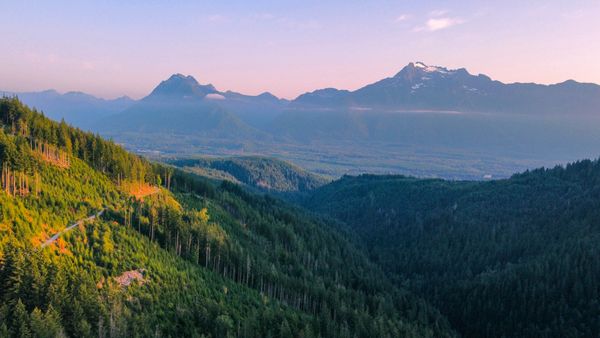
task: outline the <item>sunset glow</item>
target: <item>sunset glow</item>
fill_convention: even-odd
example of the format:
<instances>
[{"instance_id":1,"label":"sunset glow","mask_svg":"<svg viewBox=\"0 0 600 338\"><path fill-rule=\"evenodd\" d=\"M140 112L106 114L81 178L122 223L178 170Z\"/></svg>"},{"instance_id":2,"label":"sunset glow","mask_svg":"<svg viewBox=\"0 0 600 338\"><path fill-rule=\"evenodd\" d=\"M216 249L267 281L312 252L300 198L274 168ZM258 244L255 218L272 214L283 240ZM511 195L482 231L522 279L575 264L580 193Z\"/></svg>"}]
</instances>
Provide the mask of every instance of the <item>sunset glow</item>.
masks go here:
<instances>
[{"instance_id":1,"label":"sunset glow","mask_svg":"<svg viewBox=\"0 0 600 338\"><path fill-rule=\"evenodd\" d=\"M306 91L324 87L355 89L375 80L392 75L411 60L454 68L465 67L472 73L484 73L502 82L521 82L556 83L572 78L581 82L600 82L600 67L594 64L600 57L600 1L519 1L511 0L499 2L464 1L454 2L373 1L366 3L354 1L262 1L249 3L241 1L227 3L182 1L176 3L137 1L128 2L110 1L99 3L61 1L43 2L22 1L3 4L3 19L0 26L6 45L11 46L0 54L0 91L37 91L53 88L59 91L80 90L102 97L111 98L123 95L139 98L147 94L156 83L174 73L192 74L200 83L212 83L219 89L255 94L268 91L280 97L293 98Z\"/></svg>"}]
</instances>

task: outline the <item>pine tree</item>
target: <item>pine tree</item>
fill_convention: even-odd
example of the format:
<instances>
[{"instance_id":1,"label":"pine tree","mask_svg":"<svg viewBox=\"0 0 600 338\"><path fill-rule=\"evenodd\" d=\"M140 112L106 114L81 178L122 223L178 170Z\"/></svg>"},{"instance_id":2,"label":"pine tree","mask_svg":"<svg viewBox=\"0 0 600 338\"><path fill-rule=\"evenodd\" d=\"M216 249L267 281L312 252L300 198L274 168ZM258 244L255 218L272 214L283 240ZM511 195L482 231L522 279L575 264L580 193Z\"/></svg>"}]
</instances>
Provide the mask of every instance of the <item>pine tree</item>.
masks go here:
<instances>
[{"instance_id":1,"label":"pine tree","mask_svg":"<svg viewBox=\"0 0 600 338\"><path fill-rule=\"evenodd\" d=\"M12 322L11 326L12 336L22 338L27 338L32 337L31 331L29 325L30 319L27 311L21 299L18 300L13 310L12 318Z\"/></svg>"},{"instance_id":2,"label":"pine tree","mask_svg":"<svg viewBox=\"0 0 600 338\"><path fill-rule=\"evenodd\" d=\"M23 282L23 278L25 275L25 260L21 250L17 249L10 241L5 250L4 264L0 270L0 284L2 288L1 292L4 299L13 299L19 297Z\"/></svg>"},{"instance_id":3,"label":"pine tree","mask_svg":"<svg viewBox=\"0 0 600 338\"><path fill-rule=\"evenodd\" d=\"M30 316L31 332L34 337L45 338L50 338L54 336L47 335L46 325L44 315L41 310L37 307L35 307Z\"/></svg>"},{"instance_id":4,"label":"pine tree","mask_svg":"<svg viewBox=\"0 0 600 338\"><path fill-rule=\"evenodd\" d=\"M61 337L65 336L64 330L61 324L61 318L59 312L50 304L44 315L44 322L46 326L45 328L48 333L48 337Z\"/></svg>"}]
</instances>

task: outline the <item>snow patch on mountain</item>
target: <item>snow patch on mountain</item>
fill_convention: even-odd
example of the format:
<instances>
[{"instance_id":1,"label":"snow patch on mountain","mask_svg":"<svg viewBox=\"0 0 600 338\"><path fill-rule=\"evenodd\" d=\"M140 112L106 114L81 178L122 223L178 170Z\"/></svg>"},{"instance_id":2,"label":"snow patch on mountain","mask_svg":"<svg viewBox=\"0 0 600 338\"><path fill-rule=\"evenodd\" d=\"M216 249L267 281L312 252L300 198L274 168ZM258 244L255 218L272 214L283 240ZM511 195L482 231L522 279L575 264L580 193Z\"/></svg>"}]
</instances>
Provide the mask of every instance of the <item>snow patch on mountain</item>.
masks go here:
<instances>
[{"instance_id":1,"label":"snow patch on mountain","mask_svg":"<svg viewBox=\"0 0 600 338\"><path fill-rule=\"evenodd\" d=\"M216 100L224 100L226 99L225 96L222 95L217 93L210 93L205 96L205 99Z\"/></svg>"},{"instance_id":2,"label":"snow patch on mountain","mask_svg":"<svg viewBox=\"0 0 600 338\"><path fill-rule=\"evenodd\" d=\"M452 74L456 71L453 70L448 70L447 68L443 67L426 65L425 63L421 62L417 62L413 64L416 66L414 67L421 69L426 72L431 73Z\"/></svg>"}]
</instances>

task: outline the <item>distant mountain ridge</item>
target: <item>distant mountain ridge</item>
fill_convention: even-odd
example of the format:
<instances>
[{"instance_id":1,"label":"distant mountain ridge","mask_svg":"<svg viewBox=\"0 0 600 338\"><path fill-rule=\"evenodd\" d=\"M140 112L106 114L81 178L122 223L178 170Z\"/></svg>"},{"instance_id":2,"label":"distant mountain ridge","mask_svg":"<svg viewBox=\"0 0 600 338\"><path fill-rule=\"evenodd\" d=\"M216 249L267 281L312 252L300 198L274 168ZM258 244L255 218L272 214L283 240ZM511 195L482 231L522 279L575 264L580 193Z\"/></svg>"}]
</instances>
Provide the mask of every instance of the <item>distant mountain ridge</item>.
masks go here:
<instances>
[{"instance_id":1,"label":"distant mountain ridge","mask_svg":"<svg viewBox=\"0 0 600 338\"><path fill-rule=\"evenodd\" d=\"M99 127L100 131L111 133L128 132L191 134L206 137L240 139L263 137L259 131L243 122L235 115L218 105L217 102L225 98L224 93L218 92L212 84L202 85L193 77L180 74L174 74L168 79L160 83L150 94L119 114L107 117Z\"/></svg>"},{"instance_id":2,"label":"distant mountain ridge","mask_svg":"<svg viewBox=\"0 0 600 338\"><path fill-rule=\"evenodd\" d=\"M101 131L120 132L167 132L197 135L252 142L272 138L306 142L317 138L374 139L394 142L398 141L407 142L396 130L406 130L405 118L387 114L402 112L461 112L494 113L526 115L595 115L600 108L600 86L569 81L554 85L522 84L504 84L485 75L472 75L465 68L454 69L417 62L411 62L392 77L380 80L354 91L327 88L304 94L291 101L280 99L267 92L256 96L246 95L230 91L220 91L211 84L201 84L191 75L175 74L163 81L147 96L125 111L108 119L102 126ZM332 110L336 115L321 113ZM426 123L432 129L438 124Z\"/></svg>"},{"instance_id":3,"label":"distant mountain ridge","mask_svg":"<svg viewBox=\"0 0 600 338\"><path fill-rule=\"evenodd\" d=\"M479 112L534 113L560 114L568 112L578 114L600 114L600 86L595 84L581 83L571 80L551 85L543 85L532 83L516 83L506 84L482 74L472 75L465 68L453 69L437 66L431 66L421 62L411 62L395 75L368 85L354 91L340 90L332 88L318 90L301 95L292 102L301 105L342 108L355 108L385 110L404 110L408 109L474 111Z\"/></svg>"},{"instance_id":4,"label":"distant mountain ridge","mask_svg":"<svg viewBox=\"0 0 600 338\"><path fill-rule=\"evenodd\" d=\"M545 85L530 83L502 83L482 74L472 75L465 68L451 69L440 66L433 66L420 62L411 62L393 76L366 85L354 91L332 88L319 89L302 94L292 100L281 99L268 92L253 96L230 91L220 91L211 84L200 84L192 75L174 74L157 85L149 95L138 101L125 97L109 100L99 98L80 92L71 92L60 94L54 90L18 93L4 92L9 95L18 95L22 101L41 110L56 121L62 118L76 126L88 127L109 116L123 113L138 102L199 102L217 107L234 115L244 123L255 128L263 129L279 116L290 111L319 111L323 110L396 112L401 111L447 111L534 114L596 115L600 113L600 85L569 80L557 84Z\"/></svg>"},{"instance_id":5,"label":"distant mountain ridge","mask_svg":"<svg viewBox=\"0 0 600 338\"><path fill-rule=\"evenodd\" d=\"M81 92L72 91L61 94L55 90L46 90L39 92L10 92L0 91L0 95L5 96L17 96L25 103L39 110L43 111L46 116L58 121L62 119L72 124L86 129L93 126L97 121L103 118L120 112L126 109L135 103L136 101L126 96L108 100L96 97L92 95Z\"/></svg>"}]
</instances>

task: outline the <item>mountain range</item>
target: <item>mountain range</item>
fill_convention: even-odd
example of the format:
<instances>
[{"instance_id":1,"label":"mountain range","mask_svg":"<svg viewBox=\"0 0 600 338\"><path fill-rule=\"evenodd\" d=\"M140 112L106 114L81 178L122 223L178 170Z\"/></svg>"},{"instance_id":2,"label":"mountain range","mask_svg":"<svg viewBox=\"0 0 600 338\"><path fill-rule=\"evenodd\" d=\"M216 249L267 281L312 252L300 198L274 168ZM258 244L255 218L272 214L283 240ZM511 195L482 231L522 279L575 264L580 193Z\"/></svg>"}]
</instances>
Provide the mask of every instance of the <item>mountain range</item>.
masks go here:
<instances>
[{"instance_id":1,"label":"mountain range","mask_svg":"<svg viewBox=\"0 0 600 338\"><path fill-rule=\"evenodd\" d=\"M532 83L516 83L506 84L482 74L472 75L465 68L455 69L427 65L421 62L411 62L393 77L387 78L365 86L355 91L340 90L331 88L318 90L300 96L293 101L299 104L320 107L331 107L364 110L421 110L479 112L494 112L528 114L598 114L600 105L600 85L581 83L571 80L551 85L543 85Z\"/></svg>"},{"instance_id":2,"label":"mountain range","mask_svg":"<svg viewBox=\"0 0 600 338\"><path fill-rule=\"evenodd\" d=\"M125 97L114 100L103 100L85 94L46 92L17 94L23 101L43 111L52 118L63 118L74 125L100 133L126 145L129 149L191 155L202 153L206 155L265 155L303 161L332 156L329 149L344 145L343 151L336 151L337 160L325 165L320 161L315 169L323 174L336 176L349 172L359 172L371 164L368 154L383 148L394 154L404 153L390 163L380 163L369 169L375 172L462 178L480 177L489 173L502 177L518 170L595 156L600 145L600 85L570 81L549 85L526 83L502 83L482 74L472 75L465 68L451 69L412 61L395 75L352 91L328 88L303 94L292 100L280 99L268 92L255 96L217 89L211 84L201 84L193 76L176 74L163 81L147 96L137 101ZM496 163L484 162L476 166L448 168L448 164L441 164L440 153L479 163L484 156L507 159L503 162L523 163L501 167ZM416 171L405 159L417 150L435 157L435 163L418 163Z\"/></svg>"},{"instance_id":3,"label":"mountain range","mask_svg":"<svg viewBox=\"0 0 600 338\"><path fill-rule=\"evenodd\" d=\"M62 118L76 125L86 124L86 119L95 119L117 114L126 115L131 107L137 103L174 102L194 104L221 108L254 127L283 112L297 110L325 111L336 110L389 112L439 111L494 113L598 115L600 104L600 86L592 83L580 83L572 80L550 85L530 83L502 83L482 74L472 75L465 68L455 69L428 65L421 62L411 62L393 76L370 84L353 91L331 88L320 89L300 95L292 100L281 99L268 92L255 96L229 91L219 91L211 84L201 85L194 77L176 74L163 81L147 96L137 101L124 96L113 100L102 99L80 92L69 92L61 95L54 90L39 92L1 92L7 95L18 95L23 102L42 110L50 117L56 119Z\"/></svg>"}]
</instances>

